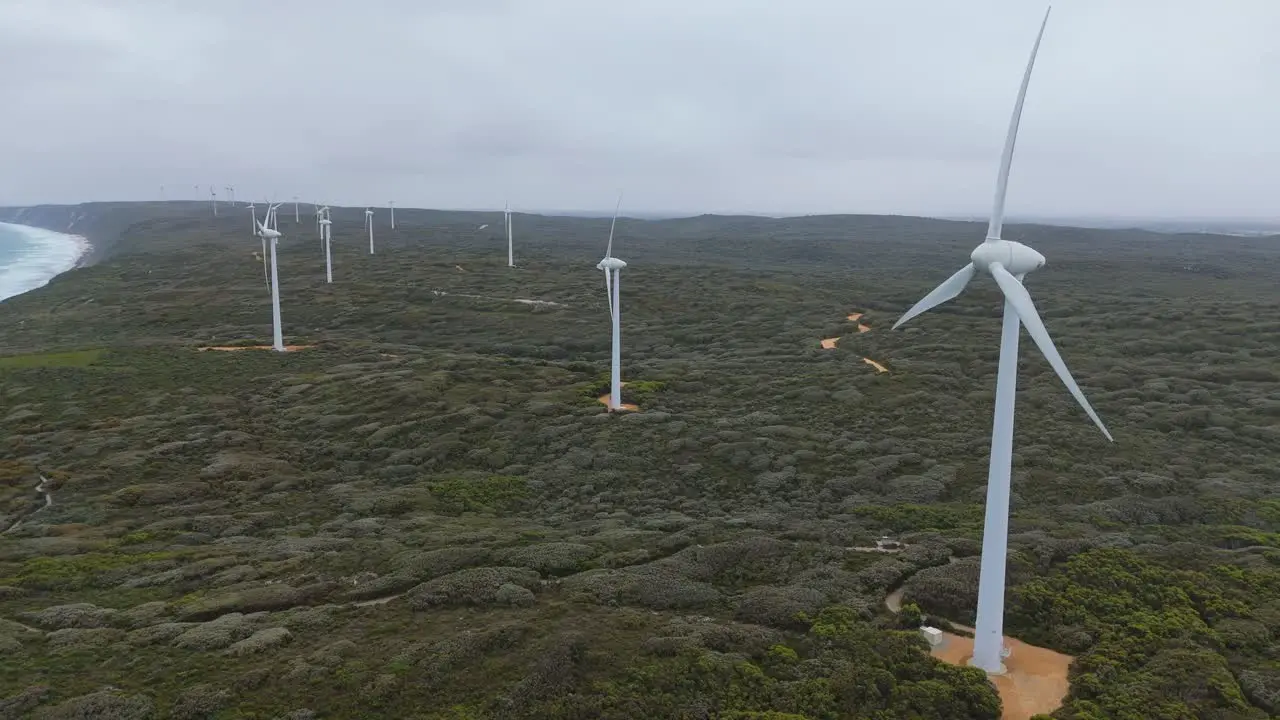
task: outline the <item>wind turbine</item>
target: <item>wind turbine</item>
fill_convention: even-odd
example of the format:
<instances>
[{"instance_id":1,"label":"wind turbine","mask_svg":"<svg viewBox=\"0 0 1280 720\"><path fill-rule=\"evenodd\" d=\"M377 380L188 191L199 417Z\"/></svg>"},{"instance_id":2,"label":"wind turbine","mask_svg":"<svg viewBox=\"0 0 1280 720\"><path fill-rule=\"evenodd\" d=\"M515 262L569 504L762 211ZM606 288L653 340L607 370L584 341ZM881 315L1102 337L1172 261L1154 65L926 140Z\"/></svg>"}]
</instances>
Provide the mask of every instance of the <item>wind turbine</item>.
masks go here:
<instances>
[{"instance_id":1,"label":"wind turbine","mask_svg":"<svg viewBox=\"0 0 1280 720\"><path fill-rule=\"evenodd\" d=\"M504 206L504 216L505 226L508 242L508 267L514 267L513 254L512 231L511 212L510 214L509 202ZM612 227L611 232L612 235Z\"/></svg>"},{"instance_id":2,"label":"wind turbine","mask_svg":"<svg viewBox=\"0 0 1280 720\"><path fill-rule=\"evenodd\" d=\"M1025 275L1044 266L1046 258L1028 246L1001 238L1006 191L1019 122L1030 77L1049 14L1047 9L1028 61L1011 118L999 170L991 217L985 241L970 254L971 262L914 305L892 327L897 328L910 319L960 294L979 269L994 278L1005 298L989 467L974 648L971 664L992 674L1004 673L1003 622L1011 467L1018 344L1021 324L1082 408L1109 441L1113 438L1079 388L1056 349L1022 281Z\"/></svg>"},{"instance_id":3,"label":"wind turbine","mask_svg":"<svg viewBox=\"0 0 1280 720\"><path fill-rule=\"evenodd\" d=\"M211 185L209 189L210 194L213 213L213 217L217 217L217 197L215 188Z\"/></svg>"},{"instance_id":4,"label":"wind turbine","mask_svg":"<svg viewBox=\"0 0 1280 720\"><path fill-rule=\"evenodd\" d=\"M326 275L327 283L332 283L331 244L331 222L326 215L318 220L321 230L321 235L325 253L326 271Z\"/></svg>"},{"instance_id":5,"label":"wind turbine","mask_svg":"<svg viewBox=\"0 0 1280 720\"><path fill-rule=\"evenodd\" d=\"M394 201L389 201L390 215L390 225L391 229L395 229L394 205Z\"/></svg>"},{"instance_id":6,"label":"wind turbine","mask_svg":"<svg viewBox=\"0 0 1280 720\"><path fill-rule=\"evenodd\" d=\"M374 254L373 222L374 212L368 207L365 212L365 223L367 227L369 236L369 250L370 254Z\"/></svg>"},{"instance_id":7,"label":"wind turbine","mask_svg":"<svg viewBox=\"0 0 1280 720\"><path fill-rule=\"evenodd\" d=\"M234 207L235 198L234 193L234 186L225 186L225 190L227 194L228 200L232 205Z\"/></svg>"},{"instance_id":8,"label":"wind turbine","mask_svg":"<svg viewBox=\"0 0 1280 720\"><path fill-rule=\"evenodd\" d=\"M272 299L273 333L273 349L278 352L285 352L282 334L278 279L277 252L277 244L281 234L275 228L275 212L279 205L270 205L268 211L266 219L261 223L257 223L255 215L255 222L259 233L264 241L270 240L270 284Z\"/></svg>"},{"instance_id":9,"label":"wind turbine","mask_svg":"<svg viewBox=\"0 0 1280 720\"><path fill-rule=\"evenodd\" d=\"M621 408L620 354L620 271L627 266L626 262L612 256L612 244L614 231L622 197L620 193L610 229L609 239L605 257L596 265L605 272L605 283L612 323L611 378L609 409L612 412Z\"/></svg>"},{"instance_id":10,"label":"wind turbine","mask_svg":"<svg viewBox=\"0 0 1280 720\"><path fill-rule=\"evenodd\" d=\"M270 286L270 280L267 256L267 238L259 232L259 225L256 218L256 208L253 202L249 202L248 206L251 211L251 216L253 220L253 233L262 237L262 257L264 269L264 281ZM268 210L268 219L270 214Z\"/></svg>"},{"instance_id":11,"label":"wind turbine","mask_svg":"<svg viewBox=\"0 0 1280 720\"><path fill-rule=\"evenodd\" d=\"M295 225L300 223L299 215L298 202L298 196L294 196L293 199L295 207Z\"/></svg>"}]
</instances>

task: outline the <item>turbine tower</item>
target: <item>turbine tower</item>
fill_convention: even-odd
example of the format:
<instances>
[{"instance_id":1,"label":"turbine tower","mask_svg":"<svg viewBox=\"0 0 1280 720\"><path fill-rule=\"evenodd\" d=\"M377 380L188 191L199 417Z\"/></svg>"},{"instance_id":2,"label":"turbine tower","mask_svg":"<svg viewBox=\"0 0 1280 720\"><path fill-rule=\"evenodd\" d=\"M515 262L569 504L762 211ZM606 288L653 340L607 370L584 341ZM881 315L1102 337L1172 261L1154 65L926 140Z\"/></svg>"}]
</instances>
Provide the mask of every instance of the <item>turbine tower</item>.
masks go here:
<instances>
[{"instance_id":1,"label":"turbine tower","mask_svg":"<svg viewBox=\"0 0 1280 720\"><path fill-rule=\"evenodd\" d=\"M272 301L273 333L273 349L278 352L286 352L283 342L278 281L277 244L281 235L275 228L275 215L278 205L270 205L265 222L259 223L255 220L258 230L264 241L270 240L270 282Z\"/></svg>"},{"instance_id":2,"label":"turbine tower","mask_svg":"<svg viewBox=\"0 0 1280 720\"><path fill-rule=\"evenodd\" d=\"M294 196L293 199L295 208L295 225L299 224L300 220L298 202L298 196Z\"/></svg>"},{"instance_id":3,"label":"turbine tower","mask_svg":"<svg viewBox=\"0 0 1280 720\"><path fill-rule=\"evenodd\" d=\"M319 221L324 249L325 254L326 272L326 277L327 283L332 283L331 243L331 221L326 217L321 217Z\"/></svg>"},{"instance_id":4,"label":"turbine tower","mask_svg":"<svg viewBox=\"0 0 1280 720\"><path fill-rule=\"evenodd\" d=\"M1001 160L992 212L986 238L970 255L971 261L910 309L893 325L894 329L922 313L959 295L979 269L993 278L1005 297L987 490L974 651L970 664L996 675L1004 672L1003 621L1011 468L1019 327L1023 325L1064 384L1109 442L1113 439L1079 388L1056 349L1022 281L1025 275L1044 266L1045 258L1031 247L1001 238L1007 183L1024 99L1049 13L1047 9L1028 61L1011 118Z\"/></svg>"},{"instance_id":5,"label":"turbine tower","mask_svg":"<svg viewBox=\"0 0 1280 720\"><path fill-rule=\"evenodd\" d=\"M396 226L395 223L394 208L394 201L389 201L390 217L390 227L394 230Z\"/></svg>"},{"instance_id":6,"label":"turbine tower","mask_svg":"<svg viewBox=\"0 0 1280 720\"><path fill-rule=\"evenodd\" d=\"M373 220L374 212L369 208L367 208L365 212L365 223L368 231L369 239L369 253L374 254Z\"/></svg>"},{"instance_id":7,"label":"turbine tower","mask_svg":"<svg viewBox=\"0 0 1280 720\"><path fill-rule=\"evenodd\" d=\"M508 205L507 212L507 264L508 268L515 268L516 264L516 255L515 246L512 245L511 238L511 209ZM621 207L622 196L618 196L618 203ZM613 232L612 226L608 232ZM617 220L616 216L613 220Z\"/></svg>"},{"instance_id":8,"label":"turbine tower","mask_svg":"<svg viewBox=\"0 0 1280 720\"><path fill-rule=\"evenodd\" d=\"M504 209L505 226L508 242L508 267L514 267L513 253L512 226L509 202Z\"/></svg>"},{"instance_id":9,"label":"turbine tower","mask_svg":"<svg viewBox=\"0 0 1280 720\"><path fill-rule=\"evenodd\" d=\"M211 185L209 189L210 194L213 214L214 217L217 217L217 197L215 188Z\"/></svg>"},{"instance_id":10,"label":"turbine tower","mask_svg":"<svg viewBox=\"0 0 1280 720\"><path fill-rule=\"evenodd\" d=\"M226 191L228 200L234 208L235 197L234 192L234 186L227 186L224 188Z\"/></svg>"},{"instance_id":11,"label":"turbine tower","mask_svg":"<svg viewBox=\"0 0 1280 720\"><path fill-rule=\"evenodd\" d=\"M626 262L612 256L612 244L614 231L622 197L620 193L611 225L606 255L596 266L605 272L605 283L612 324L611 375L609 411L615 411L621 408L620 338L620 271L627 266Z\"/></svg>"}]
</instances>

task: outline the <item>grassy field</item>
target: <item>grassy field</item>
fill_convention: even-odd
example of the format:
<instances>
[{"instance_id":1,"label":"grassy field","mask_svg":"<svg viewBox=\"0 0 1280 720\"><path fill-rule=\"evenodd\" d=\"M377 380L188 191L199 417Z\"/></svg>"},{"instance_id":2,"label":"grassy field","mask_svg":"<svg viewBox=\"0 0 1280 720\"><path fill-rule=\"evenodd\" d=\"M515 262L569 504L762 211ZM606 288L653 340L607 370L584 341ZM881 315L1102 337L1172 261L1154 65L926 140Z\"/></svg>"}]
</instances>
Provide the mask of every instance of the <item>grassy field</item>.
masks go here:
<instances>
[{"instance_id":1,"label":"grassy field","mask_svg":"<svg viewBox=\"0 0 1280 720\"><path fill-rule=\"evenodd\" d=\"M315 226L282 217L280 272L285 342L313 347L295 352L201 352L201 347L270 344L270 303L247 214L213 220L178 203L103 207L103 260L0 306L0 607L0 717L347 718L996 718L1000 702L981 673L939 664L882 602L896 588L933 622L972 624L1001 306L995 284L981 276L959 299L892 332L897 316L964 263L983 232L978 224L878 216L621 220L624 397L641 411L610 416L596 400L608 379L609 317L599 270L609 220L517 216L516 269L507 268L500 214L396 210L397 230L378 225L378 254L368 256L361 207L334 211L334 283L328 286ZM1007 633L1077 657L1061 718L1265 718L1280 713L1280 306L1280 253L1271 240L1010 225L1005 234L1035 246L1049 262L1026 282L1066 362L1117 440L1107 444L1029 341L1023 340L1015 443ZM896 555L855 552L885 533L908 544ZM44 475L53 505L35 490Z\"/></svg>"}]
</instances>

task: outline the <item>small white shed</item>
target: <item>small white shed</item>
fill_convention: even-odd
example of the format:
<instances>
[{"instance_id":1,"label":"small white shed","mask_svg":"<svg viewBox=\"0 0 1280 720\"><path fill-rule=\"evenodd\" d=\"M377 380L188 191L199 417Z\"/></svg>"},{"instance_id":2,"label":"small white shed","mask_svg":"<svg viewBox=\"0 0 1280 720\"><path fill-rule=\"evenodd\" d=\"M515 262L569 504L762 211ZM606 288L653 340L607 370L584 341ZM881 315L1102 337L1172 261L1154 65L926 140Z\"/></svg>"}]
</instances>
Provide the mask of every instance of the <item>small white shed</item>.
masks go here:
<instances>
[{"instance_id":1,"label":"small white shed","mask_svg":"<svg viewBox=\"0 0 1280 720\"><path fill-rule=\"evenodd\" d=\"M927 642L932 646L937 646L941 644L943 639L943 634L940 629L928 626L921 626L920 630Z\"/></svg>"}]
</instances>

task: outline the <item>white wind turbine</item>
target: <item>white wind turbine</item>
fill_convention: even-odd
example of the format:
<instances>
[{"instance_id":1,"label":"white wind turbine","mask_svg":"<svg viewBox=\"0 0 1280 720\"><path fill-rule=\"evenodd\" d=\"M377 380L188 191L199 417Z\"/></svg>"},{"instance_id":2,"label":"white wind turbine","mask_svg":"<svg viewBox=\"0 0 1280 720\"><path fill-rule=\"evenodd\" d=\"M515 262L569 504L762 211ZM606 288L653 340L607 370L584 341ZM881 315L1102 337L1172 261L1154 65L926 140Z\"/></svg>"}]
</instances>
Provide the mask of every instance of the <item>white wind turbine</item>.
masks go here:
<instances>
[{"instance_id":1,"label":"white wind turbine","mask_svg":"<svg viewBox=\"0 0 1280 720\"><path fill-rule=\"evenodd\" d=\"M959 295L979 269L993 277L1005 298L989 467L974 650L971 664L992 674L1004 673L1003 620L1015 392L1020 323L1027 331L1064 384L1109 442L1113 438L1083 395L1055 347L1021 279L1028 273L1045 265L1045 259L1040 253L1020 243L1001 239L1007 183L1024 100L1037 53L1049 14L1047 10L1028 61L1010 122L999 171L992 212L986 238L970 255L972 261L907 311L892 327L897 328L912 318Z\"/></svg>"},{"instance_id":2,"label":"white wind turbine","mask_svg":"<svg viewBox=\"0 0 1280 720\"><path fill-rule=\"evenodd\" d=\"M272 228L278 230L278 210L284 203L274 203L269 206L269 211L271 218Z\"/></svg>"},{"instance_id":3,"label":"white wind turbine","mask_svg":"<svg viewBox=\"0 0 1280 720\"><path fill-rule=\"evenodd\" d=\"M508 242L508 267L514 267L513 252L512 230L511 211L510 213L509 203L507 203L504 209L504 221Z\"/></svg>"},{"instance_id":4,"label":"white wind turbine","mask_svg":"<svg viewBox=\"0 0 1280 720\"><path fill-rule=\"evenodd\" d=\"M369 250L370 254L374 254L373 218L374 212L368 207L365 212L365 223L368 231L369 239Z\"/></svg>"},{"instance_id":5,"label":"white wind turbine","mask_svg":"<svg viewBox=\"0 0 1280 720\"><path fill-rule=\"evenodd\" d=\"M323 241L324 236L320 221L327 218L328 206L323 206L319 203L313 203L315 209L316 225L317 231Z\"/></svg>"},{"instance_id":6,"label":"white wind turbine","mask_svg":"<svg viewBox=\"0 0 1280 720\"><path fill-rule=\"evenodd\" d=\"M322 242L324 247L326 268L326 277L327 283L332 283L331 243L331 222L327 216L320 217L319 222L321 229Z\"/></svg>"},{"instance_id":7,"label":"white wind turbine","mask_svg":"<svg viewBox=\"0 0 1280 720\"><path fill-rule=\"evenodd\" d=\"M300 223L299 209L298 202L298 196L294 196L293 200L295 208L295 225Z\"/></svg>"},{"instance_id":8,"label":"white wind turbine","mask_svg":"<svg viewBox=\"0 0 1280 720\"><path fill-rule=\"evenodd\" d=\"M234 186L227 186L223 189L225 189L227 193L228 200L234 208L235 197L234 190Z\"/></svg>"},{"instance_id":9,"label":"white wind turbine","mask_svg":"<svg viewBox=\"0 0 1280 720\"><path fill-rule=\"evenodd\" d=\"M211 201L213 214L214 217L217 217L217 196L215 188L211 185L209 189Z\"/></svg>"},{"instance_id":10,"label":"white wind turbine","mask_svg":"<svg viewBox=\"0 0 1280 720\"><path fill-rule=\"evenodd\" d=\"M611 376L609 410L614 411L621 408L620 338L620 271L627 266L626 262L612 256L612 244L614 231L622 197L620 193L611 225L606 255L596 266L605 272L605 283L612 323Z\"/></svg>"},{"instance_id":11,"label":"white wind turbine","mask_svg":"<svg viewBox=\"0 0 1280 720\"><path fill-rule=\"evenodd\" d=\"M261 234L256 217L256 208L253 202L249 202L248 207L251 211L253 233L261 237L262 241L262 258L264 270L264 281L270 286L269 270L267 256L267 238Z\"/></svg>"},{"instance_id":12,"label":"white wind turbine","mask_svg":"<svg viewBox=\"0 0 1280 720\"><path fill-rule=\"evenodd\" d=\"M394 230L396 226L395 227L394 205L394 201L389 201L390 217L390 228Z\"/></svg>"},{"instance_id":13,"label":"white wind turbine","mask_svg":"<svg viewBox=\"0 0 1280 720\"><path fill-rule=\"evenodd\" d=\"M279 205L269 205L267 216L262 223L255 222L258 232L265 241L270 240L270 282L272 301L273 331L273 349L278 352L285 352L283 341L278 283L277 244L281 234L275 228L275 212Z\"/></svg>"}]
</instances>

